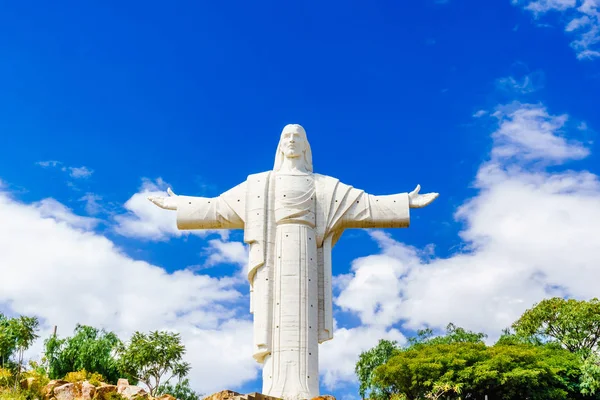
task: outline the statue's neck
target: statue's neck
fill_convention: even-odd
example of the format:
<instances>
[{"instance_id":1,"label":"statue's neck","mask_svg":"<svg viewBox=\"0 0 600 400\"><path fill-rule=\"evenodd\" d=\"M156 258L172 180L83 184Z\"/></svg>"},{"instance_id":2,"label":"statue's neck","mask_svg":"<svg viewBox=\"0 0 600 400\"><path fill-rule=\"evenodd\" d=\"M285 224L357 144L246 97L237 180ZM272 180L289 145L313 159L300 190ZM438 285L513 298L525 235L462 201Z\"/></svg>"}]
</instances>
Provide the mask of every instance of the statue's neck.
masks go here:
<instances>
[{"instance_id":1,"label":"statue's neck","mask_svg":"<svg viewBox=\"0 0 600 400\"><path fill-rule=\"evenodd\" d=\"M310 172L306 167L306 163L302 157L298 157L292 158L284 157L283 162L280 169L279 169L278 173L287 174L309 174Z\"/></svg>"}]
</instances>

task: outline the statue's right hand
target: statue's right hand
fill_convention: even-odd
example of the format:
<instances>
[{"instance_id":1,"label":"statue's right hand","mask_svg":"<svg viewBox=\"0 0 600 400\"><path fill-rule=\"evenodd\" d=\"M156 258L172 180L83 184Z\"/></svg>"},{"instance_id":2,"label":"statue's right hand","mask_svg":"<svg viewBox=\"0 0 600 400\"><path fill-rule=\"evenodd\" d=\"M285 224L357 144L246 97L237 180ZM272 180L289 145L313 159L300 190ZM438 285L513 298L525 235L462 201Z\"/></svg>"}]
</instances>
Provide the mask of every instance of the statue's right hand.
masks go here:
<instances>
[{"instance_id":1,"label":"statue's right hand","mask_svg":"<svg viewBox=\"0 0 600 400\"><path fill-rule=\"evenodd\" d=\"M177 196L169 187L167 190L169 197L153 196L148 196L148 200L156 205L161 208L171 210L177 210Z\"/></svg>"}]
</instances>

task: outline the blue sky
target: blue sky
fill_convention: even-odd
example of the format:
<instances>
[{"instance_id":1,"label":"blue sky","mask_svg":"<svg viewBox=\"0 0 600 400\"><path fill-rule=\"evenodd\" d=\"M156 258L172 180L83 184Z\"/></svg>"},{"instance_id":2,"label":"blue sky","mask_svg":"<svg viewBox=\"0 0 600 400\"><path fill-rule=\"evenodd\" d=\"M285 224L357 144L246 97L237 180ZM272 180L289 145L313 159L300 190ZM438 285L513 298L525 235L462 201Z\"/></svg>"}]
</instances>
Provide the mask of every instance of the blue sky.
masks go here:
<instances>
[{"instance_id":1,"label":"blue sky","mask_svg":"<svg viewBox=\"0 0 600 400\"><path fill-rule=\"evenodd\" d=\"M197 389L206 392L228 388L246 392L260 390L260 378L251 359L247 287L240 275L245 256L241 232L196 234L177 232L172 214L153 207L144 197L171 188L180 195L215 196L244 180L248 174L271 169L280 130L290 122L305 126L313 152L315 170L373 194L405 193L421 183L423 192L436 191L441 195L430 207L413 211L410 229L373 232L347 231L334 250L336 339L321 347L322 391L343 398L357 397L352 369L358 353L385 337L401 340L419 327L443 328L450 321L495 335L535 302L554 294L586 298L598 294L591 284L598 265L600 194L597 132L600 126L600 3L596 0L451 1L427 0L419 2L213 2L16 2L3 4L0 20L0 206L0 269L8 274L0 285L0 305L6 312L36 314L43 320L45 332L58 323L60 334L69 335L77 322L106 327L125 336L134 330L175 329L183 334L193 366L191 380Z\"/></svg>"}]
</instances>

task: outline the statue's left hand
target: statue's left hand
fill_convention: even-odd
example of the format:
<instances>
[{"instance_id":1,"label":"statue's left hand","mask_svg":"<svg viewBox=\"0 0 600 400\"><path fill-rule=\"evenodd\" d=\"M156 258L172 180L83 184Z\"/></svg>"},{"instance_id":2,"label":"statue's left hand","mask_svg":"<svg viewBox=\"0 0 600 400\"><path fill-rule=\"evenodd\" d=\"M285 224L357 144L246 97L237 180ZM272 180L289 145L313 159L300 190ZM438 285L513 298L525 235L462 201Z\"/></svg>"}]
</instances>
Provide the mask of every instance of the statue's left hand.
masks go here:
<instances>
[{"instance_id":1,"label":"statue's left hand","mask_svg":"<svg viewBox=\"0 0 600 400\"><path fill-rule=\"evenodd\" d=\"M149 196L148 199L149 200L156 205L161 208L171 210L177 210L177 202L178 204L177 197L178 197L169 187L167 190L168 197L155 196Z\"/></svg>"},{"instance_id":2,"label":"statue's left hand","mask_svg":"<svg viewBox=\"0 0 600 400\"><path fill-rule=\"evenodd\" d=\"M420 189L420 185L416 185L418 186L413 191L408 194L409 200L409 208L419 208L424 207L428 205L436 199L439 195L439 193L429 193L421 195L419 193Z\"/></svg>"}]
</instances>

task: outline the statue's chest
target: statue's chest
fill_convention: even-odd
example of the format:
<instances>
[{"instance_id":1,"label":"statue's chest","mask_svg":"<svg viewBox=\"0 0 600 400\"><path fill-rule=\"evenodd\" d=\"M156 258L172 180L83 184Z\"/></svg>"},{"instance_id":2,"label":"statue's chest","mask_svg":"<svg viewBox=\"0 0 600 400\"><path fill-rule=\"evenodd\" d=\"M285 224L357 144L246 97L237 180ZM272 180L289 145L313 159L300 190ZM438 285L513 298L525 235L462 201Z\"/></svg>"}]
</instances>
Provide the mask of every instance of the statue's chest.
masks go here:
<instances>
[{"instance_id":1,"label":"statue's chest","mask_svg":"<svg viewBox=\"0 0 600 400\"><path fill-rule=\"evenodd\" d=\"M290 222L307 223L314 227L315 219L315 182L312 175L278 175L275 176L274 194L275 212L275 218L277 222Z\"/></svg>"}]
</instances>

